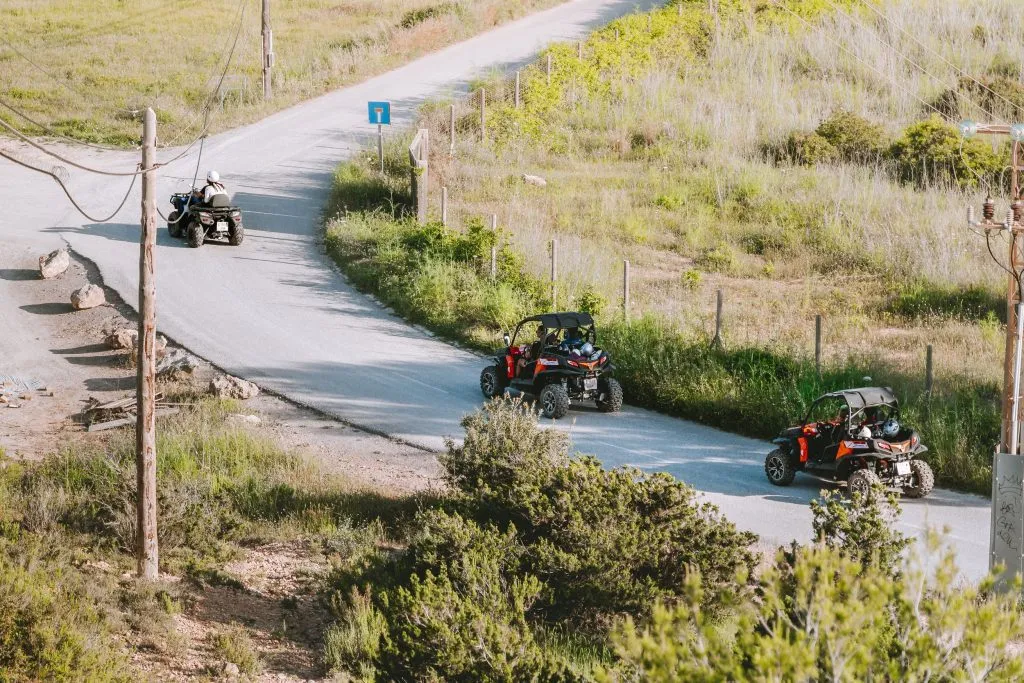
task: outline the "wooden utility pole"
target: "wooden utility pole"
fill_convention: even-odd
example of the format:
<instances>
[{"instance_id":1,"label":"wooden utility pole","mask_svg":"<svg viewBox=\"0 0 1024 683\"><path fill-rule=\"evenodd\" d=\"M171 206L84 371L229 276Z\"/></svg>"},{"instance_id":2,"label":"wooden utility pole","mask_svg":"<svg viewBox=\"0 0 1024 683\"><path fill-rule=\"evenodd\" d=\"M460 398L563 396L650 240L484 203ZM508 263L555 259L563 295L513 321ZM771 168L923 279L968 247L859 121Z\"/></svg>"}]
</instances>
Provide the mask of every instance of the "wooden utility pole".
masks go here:
<instances>
[{"instance_id":1,"label":"wooden utility pole","mask_svg":"<svg viewBox=\"0 0 1024 683\"><path fill-rule=\"evenodd\" d=\"M622 304L624 321L628 323L630 318L630 264L629 260L623 260L623 297Z\"/></svg>"},{"instance_id":2,"label":"wooden utility pole","mask_svg":"<svg viewBox=\"0 0 1024 683\"><path fill-rule=\"evenodd\" d=\"M136 447L137 465L137 571L139 578L156 579L158 575L157 507L156 502L155 381L156 348L154 255L157 225L155 198L156 173L155 169L156 129L156 117L152 107L145 111L144 124L142 167L142 205L139 274L139 325L138 334Z\"/></svg>"},{"instance_id":3,"label":"wooden utility pole","mask_svg":"<svg viewBox=\"0 0 1024 683\"><path fill-rule=\"evenodd\" d=\"M270 27L270 0L262 0L262 50L263 62L262 66L264 99L268 101L272 98L271 70L274 59L272 31Z\"/></svg>"},{"instance_id":4,"label":"wooden utility pole","mask_svg":"<svg viewBox=\"0 0 1024 683\"><path fill-rule=\"evenodd\" d=\"M1008 274L1006 344L1004 360L1004 383L1002 397L1002 425L1000 442L993 460L989 568L993 571L1002 566L995 585L1000 588L1011 588L1015 576L1024 574L1024 462L1020 452L1020 435L1022 420L1020 394L1021 362L1021 345L1024 334L1024 309L1022 305L1022 279L1024 269L1024 217L1019 174L1022 169L1020 155L1024 132L1024 126L986 125L966 121L960 124L960 131L966 138L978 134L1011 136L1012 142L1011 210L998 217L994 201L990 196L984 201L982 221L975 221L973 207L968 208L968 227L975 232L983 232L991 254L998 260L991 248L992 234L1008 236L1009 250L1006 264L998 263Z\"/></svg>"}]
</instances>

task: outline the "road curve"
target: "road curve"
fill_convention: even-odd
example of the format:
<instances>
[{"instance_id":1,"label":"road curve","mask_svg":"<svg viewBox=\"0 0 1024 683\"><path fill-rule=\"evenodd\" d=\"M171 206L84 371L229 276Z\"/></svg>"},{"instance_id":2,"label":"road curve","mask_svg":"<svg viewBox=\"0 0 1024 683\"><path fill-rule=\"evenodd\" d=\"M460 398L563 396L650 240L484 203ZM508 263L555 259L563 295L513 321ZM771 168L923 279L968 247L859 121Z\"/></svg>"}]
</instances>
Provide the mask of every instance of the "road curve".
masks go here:
<instances>
[{"instance_id":1,"label":"road curve","mask_svg":"<svg viewBox=\"0 0 1024 683\"><path fill-rule=\"evenodd\" d=\"M366 101L391 99L395 125L412 122L416 107L429 98L465 89L470 78L485 70L523 64L550 41L575 38L623 13L659 4L652 1L574 0L425 57L389 73L281 112L255 124L208 139L201 167L218 169L247 217L247 241L239 248L211 244L194 251L160 230L156 255L158 327L167 335L230 372L254 380L263 387L353 423L430 448L441 448L445 437L459 435L459 418L481 405L477 384L481 359L412 328L351 287L322 253L319 216L328 194L332 170L339 161L364 148L375 131L366 123ZM761 469L768 444L629 406L618 416L577 409L559 425L570 430L577 449L596 454L609 466L627 464L670 473L700 489L742 528L753 530L769 542L807 541L811 535L808 502L824 483L802 474L790 488L772 488ZM137 303L138 245L138 191L112 222L84 225L50 181L3 163L0 174L11 195L0 235L5 245L46 249L65 241L99 266L105 281L132 307ZM903 529L917 535L930 526L946 526L966 577L976 579L986 571L989 530L988 501L980 497L939 490L925 501L904 501ZM125 181L74 175L72 185L89 209L107 207L124 192ZM189 187L196 166L192 157L168 166L158 182L158 198L167 211L163 197ZM107 168L136 163L134 154L77 154ZM0 323L7 319L0 300Z\"/></svg>"}]
</instances>

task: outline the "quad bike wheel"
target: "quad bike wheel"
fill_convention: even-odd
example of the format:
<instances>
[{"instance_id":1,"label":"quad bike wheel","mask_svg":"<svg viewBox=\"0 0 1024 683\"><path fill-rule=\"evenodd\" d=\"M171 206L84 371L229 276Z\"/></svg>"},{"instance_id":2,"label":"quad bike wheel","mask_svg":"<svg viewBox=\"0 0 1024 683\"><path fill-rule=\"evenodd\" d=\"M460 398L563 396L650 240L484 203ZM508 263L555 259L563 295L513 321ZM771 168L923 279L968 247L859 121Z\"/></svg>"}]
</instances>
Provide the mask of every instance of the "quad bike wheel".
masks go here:
<instances>
[{"instance_id":1,"label":"quad bike wheel","mask_svg":"<svg viewBox=\"0 0 1024 683\"><path fill-rule=\"evenodd\" d=\"M847 484L847 493L851 496L856 493L860 493L862 497L866 498L872 495L873 490L877 487L881 485L881 480L877 474L872 470L866 469L859 469L852 473L849 478Z\"/></svg>"},{"instance_id":2,"label":"quad bike wheel","mask_svg":"<svg viewBox=\"0 0 1024 683\"><path fill-rule=\"evenodd\" d=\"M182 235L182 228L180 224L180 214L176 209L169 214L168 218L167 227L169 235L173 238L180 238Z\"/></svg>"},{"instance_id":3,"label":"quad bike wheel","mask_svg":"<svg viewBox=\"0 0 1024 683\"><path fill-rule=\"evenodd\" d=\"M912 460L910 464L912 476L912 484L904 488L904 494L911 498L922 498L928 495L934 487L934 474L928 463L920 460Z\"/></svg>"},{"instance_id":4,"label":"quad bike wheel","mask_svg":"<svg viewBox=\"0 0 1024 683\"><path fill-rule=\"evenodd\" d=\"M233 246L237 246L241 245L244 239L244 229L242 225L232 225L229 229L229 244Z\"/></svg>"},{"instance_id":5,"label":"quad bike wheel","mask_svg":"<svg viewBox=\"0 0 1024 683\"><path fill-rule=\"evenodd\" d=\"M541 406L541 413L545 418L554 419L559 419L565 416L569 409L570 402L568 392L564 385L557 383L553 383L544 387L540 393L539 398Z\"/></svg>"},{"instance_id":6,"label":"quad bike wheel","mask_svg":"<svg viewBox=\"0 0 1024 683\"><path fill-rule=\"evenodd\" d=\"M769 453L765 461L765 472L767 477L772 484L779 486L789 486L793 481L796 474L796 468L789 453L782 449L778 448Z\"/></svg>"},{"instance_id":7,"label":"quad bike wheel","mask_svg":"<svg viewBox=\"0 0 1024 683\"><path fill-rule=\"evenodd\" d=\"M193 220L186 228L188 244L190 248L197 248L202 246L205 238L205 232L202 226L199 222Z\"/></svg>"},{"instance_id":8,"label":"quad bike wheel","mask_svg":"<svg viewBox=\"0 0 1024 683\"><path fill-rule=\"evenodd\" d=\"M602 378L599 383L599 396L596 401L597 406L602 412L611 413L620 411L623 403L623 393L621 385L613 378Z\"/></svg>"},{"instance_id":9,"label":"quad bike wheel","mask_svg":"<svg viewBox=\"0 0 1024 683\"><path fill-rule=\"evenodd\" d=\"M480 387L484 396L489 399L493 398L502 394L505 387L505 381L498 371L496 366L492 365L483 369L480 376Z\"/></svg>"}]
</instances>

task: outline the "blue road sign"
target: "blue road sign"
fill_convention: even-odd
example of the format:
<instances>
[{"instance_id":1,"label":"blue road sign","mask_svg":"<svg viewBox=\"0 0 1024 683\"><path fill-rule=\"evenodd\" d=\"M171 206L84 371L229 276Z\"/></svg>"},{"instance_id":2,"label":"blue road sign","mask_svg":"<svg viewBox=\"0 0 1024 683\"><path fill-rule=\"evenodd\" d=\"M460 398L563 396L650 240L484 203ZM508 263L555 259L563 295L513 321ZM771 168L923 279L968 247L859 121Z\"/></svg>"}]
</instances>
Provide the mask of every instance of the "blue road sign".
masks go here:
<instances>
[{"instance_id":1,"label":"blue road sign","mask_svg":"<svg viewBox=\"0 0 1024 683\"><path fill-rule=\"evenodd\" d=\"M370 101L368 104L369 123L376 124L390 125L390 102L384 101Z\"/></svg>"}]
</instances>

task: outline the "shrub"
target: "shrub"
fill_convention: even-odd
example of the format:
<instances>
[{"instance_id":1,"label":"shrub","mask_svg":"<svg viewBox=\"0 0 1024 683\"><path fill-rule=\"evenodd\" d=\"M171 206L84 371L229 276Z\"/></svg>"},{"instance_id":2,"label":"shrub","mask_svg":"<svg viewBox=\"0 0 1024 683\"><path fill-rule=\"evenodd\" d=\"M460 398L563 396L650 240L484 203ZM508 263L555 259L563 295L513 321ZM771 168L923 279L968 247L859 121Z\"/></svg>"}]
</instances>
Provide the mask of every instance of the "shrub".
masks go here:
<instances>
[{"instance_id":1,"label":"shrub","mask_svg":"<svg viewBox=\"0 0 1024 683\"><path fill-rule=\"evenodd\" d=\"M694 264L703 271L708 272L731 273L735 268L735 257L732 248L728 245L723 243L716 246L703 250L694 260Z\"/></svg>"},{"instance_id":2,"label":"shrub","mask_svg":"<svg viewBox=\"0 0 1024 683\"><path fill-rule=\"evenodd\" d=\"M901 512L898 501L893 494L887 494L880 488L868 496L855 492L851 500L846 500L840 492L823 490L821 500L811 500L812 522L815 538L826 546L837 550L866 567L876 565L884 572L894 572L900 564L902 554L912 541L894 529Z\"/></svg>"},{"instance_id":3,"label":"shrub","mask_svg":"<svg viewBox=\"0 0 1024 683\"><path fill-rule=\"evenodd\" d=\"M735 587L736 571L751 568L752 557L747 548L754 538L720 517L715 506L699 502L693 489L665 474L646 475L631 468L604 469L593 456L569 457L566 437L539 428L536 417L516 401L495 401L463 421L467 436L462 447L451 444L441 459L446 479L471 514L501 527L513 523L525 546L522 562L525 571L543 578L548 588L541 607L547 618L600 618L622 613L644 615L654 599L675 597L688 570L700 570L714 587ZM713 589L707 596L712 605L718 597Z\"/></svg>"},{"instance_id":4,"label":"shrub","mask_svg":"<svg viewBox=\"0 0 1024 683\"><path fill-rule=\"evenodd\" d=\"M889 147L888 154L895 162L901 179L923 185L934 182L946 183L966 187L975 187L982 179L995 177L1003 167L1003 161L987 143L977 139L963 140L956 129L938 116L934 115L927 120L908 126L900 137Z\"/></svg>"},{"instance_id":5,"label":"shrub","mask_svg":"<svg viewBox=\"0 0 1024 683\"><path fill-rule=\"evenodd\" d=\"M222 660L237 665L240 672L248 676L253 676L261 671L262 665L259 655L251 638L245 628L237 624L233 624L222 630L211 634L210 639L214 654Z\"/></svg>"},{"instance_id":6,"label":"shrub","mask_svg":"<svg viewBox=\"0 0 1024 683\"><path fill-rule=\"evenodd\" d=\"M693 269L688 269L681 274L681 283L684 288L692 290L696 289L700 286L702 279L700 271Z\"/></svg>"},{"instance_id":7,"label":"shrub","mask_svg":"<svg viewBox=\"0 0 1024 683\"><path fill-rule=\"evenodd\" d=\"M588 313L595 317L601 315L607 305L607 299L591 286L587 285L574 297L576 309L582 312Z\"/></svg>"},{"instance_id":8,"label":"shrub","mask_svg":"<svg viewBox=\"0 0 1024 683\"><path fill-rule=\"evenodd\" d=\"M393 680L507 681L521 679L536 668L543 657L525 617L543 588L536 576L518 573L515 530L503 534L494 529L483 529L459 517L430 512L421 519L423 529L408 550L414 567L409 583L384 597L390 629L380 657L380 670Z\"/></svg>"},{"instance_id":9,"label":"shrub","mask_svg":"<svg viewBox=\"0 0 1024 683\"><path fill-rule=\"evenodd\" d=\"M324 635L323 656L325 665L332 672L347 671L365 680L373 680L375 673L373 665L379 654L382 639L387 632L387 624L384 617L372 602L370 588L362 592L354 586L347 599L340 601L336 595L332 603L333 611L341 617L328 628Z\"/></svg>"},{"instance_id":10,"label":"shrub","mask_svg":"<svg viewBox=\"0 0 1024 683\"><path fill-rule=\"evenodd\" d=\"M863 163L878 160L887 145L887 137L882 126L875 124L851 112L839 110L822 122L816 130L816 134L829 143L835 151L838 158L846 161Z\"/></svg>"},{"instance_id":11,"label":"shrub","mask_svg":"<svg viewBox=\"0 0 1024 683\"><path fill-rule=\"evenodd\" d=\"M691 580L688 600L671 608L656 607L650 625L641 629L629 620L612 636L622 661L620 672L646 680L705 681L762 679L781 680L918 680L924 675L934 680L1016 681L1024 674L1024 662L1008 645L1024 637L1024 621L1016 606L1016 596L988 594L989 581L978 588L960 586L951 553L946 552L932 574L910 565L896 576L875 564L864 565L827 546L817 545L796 550L793 567L769 569L760 580L760 601L740 607L736 627L727 633L700 609L700 581ZM598 680L621 680L616 671L606 671Z\"/></svg>"},{"instance_id":12,"label":"shrub","mask_svg":"<svg viewBox=\"0 0 1024 683\"><path fill-rule=\"evenodd\" d=\"M791 133L787 138L783 147L786 158L797 164L810 165L833 163L839 158L839 154L835 147L826 139L817 133Z\"/></svg>"}]
</instances>

